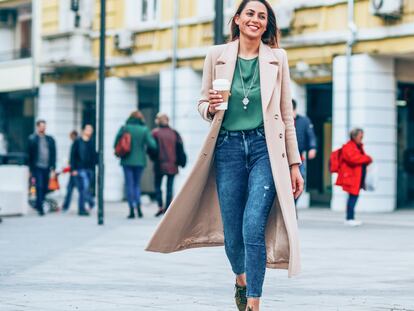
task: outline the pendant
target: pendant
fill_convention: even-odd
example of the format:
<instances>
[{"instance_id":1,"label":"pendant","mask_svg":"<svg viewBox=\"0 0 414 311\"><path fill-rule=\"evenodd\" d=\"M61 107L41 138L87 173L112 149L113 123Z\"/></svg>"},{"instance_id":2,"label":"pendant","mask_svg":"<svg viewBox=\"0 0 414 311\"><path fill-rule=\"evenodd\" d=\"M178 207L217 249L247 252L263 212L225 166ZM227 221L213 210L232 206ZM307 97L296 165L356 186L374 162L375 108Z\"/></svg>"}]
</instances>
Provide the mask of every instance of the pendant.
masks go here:
<instances>
[{"instance_id":1,"label":"pendant","mask_svg":"<svg viewBox=\"0 0 414 311\"><path fill-rule=\"evenodd\" d=\"M242 100L242 102L244 106L245 111L247 108L248 103L249 105L249 99L247 97L243 97L245 98Z\"/></svg>"}]
</instances>

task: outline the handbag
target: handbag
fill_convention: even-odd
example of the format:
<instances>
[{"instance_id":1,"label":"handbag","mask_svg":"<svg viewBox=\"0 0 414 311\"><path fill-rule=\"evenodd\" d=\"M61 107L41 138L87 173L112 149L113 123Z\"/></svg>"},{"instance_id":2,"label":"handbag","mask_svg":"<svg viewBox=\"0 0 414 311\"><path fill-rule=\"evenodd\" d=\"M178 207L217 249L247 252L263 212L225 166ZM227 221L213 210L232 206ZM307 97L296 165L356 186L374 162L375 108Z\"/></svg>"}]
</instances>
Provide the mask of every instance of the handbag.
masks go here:
<instances>
[{"instance_id":1,"label":"handbag","mask_svg":"<svg viewBox=\"0 0 414 311\"><path fill-rule=\"evenodd\" d=\"M180 136L176 130L175 132L177 136L176 147L176 164L181 167L183 168L186 166L187 160L187 156L184 150L184 145L182 140Z\"/></svg>"},{"instance_id":2,"label":"handbag","mask_svg":"<svg viewBox=\"0 0 414 311\"><path fill-rule=\"evenodd\" d=\"M123 132L117 142L115 146L115 155L120 158L125 158L131 151L131 134L124 129L123 128Z\"/></svg>"}]
</instances>

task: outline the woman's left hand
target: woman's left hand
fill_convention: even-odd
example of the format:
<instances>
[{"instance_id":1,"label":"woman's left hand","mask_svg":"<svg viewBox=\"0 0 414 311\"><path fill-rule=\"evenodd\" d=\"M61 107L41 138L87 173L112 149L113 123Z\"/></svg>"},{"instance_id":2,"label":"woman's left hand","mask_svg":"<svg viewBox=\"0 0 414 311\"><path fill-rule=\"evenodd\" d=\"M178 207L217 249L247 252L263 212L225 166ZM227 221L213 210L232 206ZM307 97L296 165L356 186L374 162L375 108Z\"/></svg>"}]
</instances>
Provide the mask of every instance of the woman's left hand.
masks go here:
<instances>
[{"instance_id":1,"label":"woman's left hand","mask_svg":"<svg viewBox=\"0 0 414 311\"><path fill-rule=\"evenodd\" d=\"M296 199L300 196L303 191L304 185L304 181L300 172L298 163L297 165L293 165L290 169L291 178L293 194L295 199Z\"/></svg>"}]
</instances>

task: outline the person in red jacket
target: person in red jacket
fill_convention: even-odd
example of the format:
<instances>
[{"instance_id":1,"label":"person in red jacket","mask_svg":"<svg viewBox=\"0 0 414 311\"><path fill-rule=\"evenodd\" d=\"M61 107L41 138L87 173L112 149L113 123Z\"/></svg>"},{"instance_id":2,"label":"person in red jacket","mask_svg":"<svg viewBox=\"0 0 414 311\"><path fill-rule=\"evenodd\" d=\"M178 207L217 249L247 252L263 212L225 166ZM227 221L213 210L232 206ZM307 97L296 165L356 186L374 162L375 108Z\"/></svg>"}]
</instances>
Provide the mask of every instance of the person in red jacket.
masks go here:
<instances>
[{"instance_id":1,"label":"person in red jacket","mask_svg":"<svg viewBox=\"0 0 414 311\"><path fill-rule=\"evenodd\" d=\"M347 205L346 219L345 223L346 225L355 226L361 225L361 222L355 220L355 208L359 195L360 189L364 187L366 171L366 167L372 162L372 158L365 153L362 142L364 133L362 129L356 128L350 132L350 139L342 148L340 159L340 165L336 185L341 186L345 192L349 194Z\"/></svg>"}]
</instances>

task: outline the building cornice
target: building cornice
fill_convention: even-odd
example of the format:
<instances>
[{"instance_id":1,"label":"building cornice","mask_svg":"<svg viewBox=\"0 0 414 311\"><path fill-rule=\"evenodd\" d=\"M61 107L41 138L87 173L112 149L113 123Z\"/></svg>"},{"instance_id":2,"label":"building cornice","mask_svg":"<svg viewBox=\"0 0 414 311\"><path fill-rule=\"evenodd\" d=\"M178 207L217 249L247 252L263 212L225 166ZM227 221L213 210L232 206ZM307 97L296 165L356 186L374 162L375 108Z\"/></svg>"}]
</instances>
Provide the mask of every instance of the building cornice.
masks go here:
<instances>
[{"instance_id":1,"label":"building cornice","mask_svg":"<svg viewBox=\"0 0 414 311\"><path fill-rule=\"evenodd\" d=\"M284 48L294 48L310 46L332 45L346 43L349 33L350 32L343 30L345 31L318 32L302 35L291 36L282 38L281 43ZM414 22L409 24L407 24L392 26L388 26L373 28L360 28L357 30L356 37L357 41L369 41L411 36L414 36Z\"/></svg>"}]
</instances>

